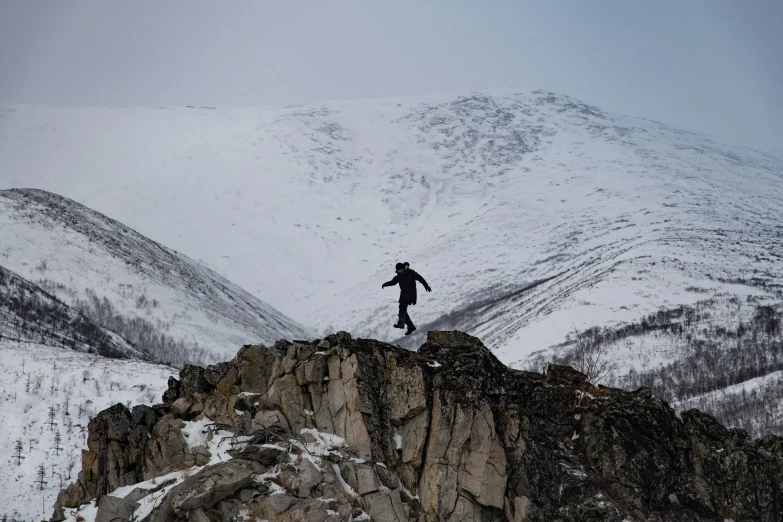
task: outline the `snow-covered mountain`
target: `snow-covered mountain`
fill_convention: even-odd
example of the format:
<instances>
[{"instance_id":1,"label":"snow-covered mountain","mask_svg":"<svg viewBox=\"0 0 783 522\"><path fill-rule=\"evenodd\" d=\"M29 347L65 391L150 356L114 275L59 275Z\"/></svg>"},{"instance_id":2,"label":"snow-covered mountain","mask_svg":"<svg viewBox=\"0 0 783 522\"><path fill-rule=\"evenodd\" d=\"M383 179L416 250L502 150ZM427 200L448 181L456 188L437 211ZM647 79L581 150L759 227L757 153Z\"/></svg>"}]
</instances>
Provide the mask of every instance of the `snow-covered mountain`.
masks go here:
<instances>
[{"instance_id":1,"label":"snow-covered mountain","mask_svg":"<svg viewBox=\"0 0 783 522\"><path fill-rule=\"evenodd\" d=\"M0 152L3 186L33 186L61 193L108 214L160 242L199 259L303 323L322 330L348 329L357 334L392 340L400 333L390 327L396 312L396 290L380 290L397 261L409 261L434 287L411 311L420 328L458 326L479 336L506 362L522 367L530 355L563 342L573 327L611 326L637 321L661 309L694 304L710 296L699 291L775 298L760 286L741 283L756 278L778 285L783 203L783 159L779 153L735 146L648 120L612 114L568 97L546 92L494 91L467 95L319 104L281 108L6 108L0 115Z\"/></svg>"},{"instance_id":2,"label":"snow-covered mountain","mask_svg":"<svg viewBox=\"0 0 783 522\"><path fill-rule=\"evenodd\" d=\"M410 311L420 330L460 328L480 337L507 365L532 368L570 352L576 329L614 364L608 383L626 387L648 384L679 408L699 406L758 435L783 427L783 306L783 246L783 155L737 146L647 120L613 114L564 96L543 92L492 92L467 95L320 104L282 108L70 108L0 107L0 189L34 187L66 196L33 190L0 190L0 264L16 273L7 296L16 291L47 304L47 292L58 297L65 315L84 310L90 319L138 334L151 328L192 350L196 343L214 359L231 357L241 343L313 336L303 324L321 331L349 330L354 334L416 346L422 338L395 339L396 289L380 290L397 261L409 261L433 286ZM74 351L32 346L5 339L0 347L0 370L16 379L0 385L5 403L23 423L10 426L0 456L10 463L13 438L28 434L50 448L54 434L42 424L49 405L40 387L63 399L46 368L61 358L74 367L110 364ZM71 396L88 396L95 383L127 394L111 399L136 400L148 390L132 390L134 383L150 383L158 396L169 370L125 361L110 368L125 376L111 385L110 370L93 371L82 390L76 368L67 372ZM24 469L1 484L34 482L35 469ZM12 489L15 505L34 506L22 487ZM23 392L29 378L39 391ZM28 357L42 362L29 371Z\"/></svg>"},{"instance_id":3,"label":"snow-covered mountain","mask_svg":"<svg viewBox=\"0 0 783 522\"><path fill-rule=\"evenodd\" d=\"M243 344L251 342L273 342L280 338L305 338L311 335L307 329L199 263L148 239L125 226L66 198L38 190L0 190L0 264L35 283L106 328L121 336L157 359L181 364L183 360L214 360L223 358Z\"/></svg>"}]
</instances>

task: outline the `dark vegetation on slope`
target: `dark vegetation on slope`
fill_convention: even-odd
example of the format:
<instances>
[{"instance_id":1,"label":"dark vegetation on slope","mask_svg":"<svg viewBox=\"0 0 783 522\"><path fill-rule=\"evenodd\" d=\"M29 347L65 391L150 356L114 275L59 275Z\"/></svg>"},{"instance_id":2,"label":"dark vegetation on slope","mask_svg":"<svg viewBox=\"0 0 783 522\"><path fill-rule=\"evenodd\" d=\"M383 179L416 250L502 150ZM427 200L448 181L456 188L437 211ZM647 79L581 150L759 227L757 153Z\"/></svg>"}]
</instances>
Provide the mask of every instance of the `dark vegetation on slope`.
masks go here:
<instances>
[{"instance_id":1,"label":"dark vegetation on slope","mask_svg":"<svg viewBox=\"0 0 783 522\"><path fill-rule=\"evenodd\" d=\"M137 357L147 358L147 351L135 349L122 339L112 337L106 330L77 311L69 307L39 287L0 266L0 337L17 341L36 343L88 352L114 358Z\"/></svg>"},{"instance_id":2,"label":"dark vegetation on slope","mask_svg":"<svg viewBox=\"0 0 783 522\"><path fill-rule=\"evenodd\" d=\"M0 196L14 202L14 218L20 218L44 228L60 228L72 231L83 237L92 245L98 246L109 256L125 263L129 269L149 280L168 287L185 295L189 304L204 311L209 316L213 316L227 323L248 333L250 338L271 339L288 336L309 337L310 333L305 328L203 265L142 235L123 224L63 196L36 189L12 189L0 191Z\"/></svg>"},{"instance_id":3,"label":"dark vegetation on slope","mask_svg":"<svg viewBox=\"0 0 783 522\"><path fill-rule=\"evenodd\" d=\"M165 333L166 324L156 324L149 320L138 316L127 316L119 313L106 297L100 298L94 291L87 289L87 299L77 299L74 307L97 324L120 335L158 360L170 365L181 368L186 364L205 364L209 359L209 355L205 349L201 348L197 342L186 342L181 339L177 340Z\"/></svg>"},{"instance_id":4,"label":"dark vegetation on slope","mask_svg":"<svg viewBox=\"0 0 783 522\"><path fill-rule=\"evenodd\" d=\"M592 328L580 333L581 348L596 358L607 357L608 346L633 337L652 336L667 337L679 350L676 360L648 370L638 372L632 369L622 376L613 371L604 380L607 384L625 389L631 389L641 386L652 388L654 394L680 407L698 407L714 415L726 425L741 428L756 436L783 432L783 413L778 410L783 400L783 378L773 378L749 392L723 393L725 388L783 370L783 305L756 304L750 319L737 321L735 326L720 325L711 320L715 298L699 302L695 307L683 306L651 314L639 321L617 328ZM551 360L559 364L574 364L579 354L579 343L572 342L563 346L567 350ZM545 356L539 355L529 363L531 368L541 368L547 361ZM728 302L739 305L739 297L730 297ZM752 304L753 296L747 299Z\"/></svg>"},{"instance_id":5,"label":"dark vegetation on slope","mask_svg":"<svg viewBox=\"0 0 783 522\"><path fill-rule=\"evenodd\" d=\"M100 326L121 336L156 360L181 369L186 364L208 364L209 353L196 342L188 342L176 339L166 333L170 325L159 320L148 319L140 316L131 316L120 313L108 298L99 296L93 289L85 289L86 299L80 299L74 291L61 284L48 279L42 279L37 283L43 288L52 293L69 295L76 310ZM142 295L136 299L136 308L141 312L157 306L157 302Z\"/></svg>"}]
</instances>

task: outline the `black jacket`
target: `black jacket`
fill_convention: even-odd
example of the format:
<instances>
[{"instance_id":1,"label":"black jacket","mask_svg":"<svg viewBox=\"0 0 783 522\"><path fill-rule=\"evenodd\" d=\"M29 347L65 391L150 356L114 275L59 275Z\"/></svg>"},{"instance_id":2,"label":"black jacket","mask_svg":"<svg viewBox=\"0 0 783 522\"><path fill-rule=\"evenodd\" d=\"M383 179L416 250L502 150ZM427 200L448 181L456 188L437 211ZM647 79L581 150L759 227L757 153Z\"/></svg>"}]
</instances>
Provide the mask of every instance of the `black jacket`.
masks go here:
<instances>
[{"instance_id":1,"label":"black jacket","mask_svg":"<svg viewBox=\"0 0 783 522\"><path fill-rule=\"evenodd\" d=\"M415 304L417 300L417 294L416 281L419 281L427 291L430 291L430 287L421 275L420 275L411 268L407 268L402 274L396 276L390 281L383 284L383 287L389 286L393 286L399 283L401 292L400 297L400 301L405 300L409 301L413 304Z\"/></svg>"}]
</instances>

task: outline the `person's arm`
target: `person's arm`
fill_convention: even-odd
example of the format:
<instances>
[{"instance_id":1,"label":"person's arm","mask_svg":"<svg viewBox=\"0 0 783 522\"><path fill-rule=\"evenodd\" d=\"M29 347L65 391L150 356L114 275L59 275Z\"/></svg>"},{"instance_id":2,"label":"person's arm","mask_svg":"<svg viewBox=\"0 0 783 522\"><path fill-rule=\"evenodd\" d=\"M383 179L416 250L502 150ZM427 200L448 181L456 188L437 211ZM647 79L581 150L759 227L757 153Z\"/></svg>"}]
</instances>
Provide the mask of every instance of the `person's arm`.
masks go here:
<instances>
[{"instance_id":1,"label":"person's arm","mask_svg":"<svg viewBox=\"0 0 783 522\"><path fill-rule=\"evenodd\" d=\"M430 287L421 275L416 272L415 275L415 279L422 284L427 292L431 292L431 288Z\"/></svg>"},{"instance_id":2,"label":"person's arm","mask_svg":"<svg viewBox=\"0 0 783 522\"><path fill-rule=\"evenodd\" d=\"M397 284L398 282L398 278L396 275L393 279L387 282L382 284L382 288L384 288L388 286L393 286Z\"/></svg>"}]
</instances>

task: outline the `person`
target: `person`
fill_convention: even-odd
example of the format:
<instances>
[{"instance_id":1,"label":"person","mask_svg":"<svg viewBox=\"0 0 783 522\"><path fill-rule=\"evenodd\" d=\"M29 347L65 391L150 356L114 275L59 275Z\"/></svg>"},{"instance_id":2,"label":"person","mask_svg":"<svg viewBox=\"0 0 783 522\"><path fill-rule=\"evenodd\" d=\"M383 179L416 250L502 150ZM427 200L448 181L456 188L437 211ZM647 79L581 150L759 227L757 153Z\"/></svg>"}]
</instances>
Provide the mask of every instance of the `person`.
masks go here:
<instances>
[{"instance_id":1,"label":"person","mask_svg":"<svg viewBox=\"0 0 783 522\"><path fill-rule=\"evenodd\" d=\"M392 280L382 284L382 288L399 284L400 288L399 309L398 320L394 327L399 328L408 327L404 335L409 335L414 332L416 328L407 312L408 306L417 304L417 292L416 281L420 282L424 287L427 292L431 292L431 288L420 274L410 268L409 262L397 263L395 267L396 275Z\"/></svg>"}]
</instances>

